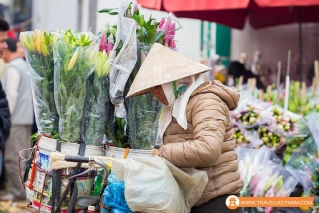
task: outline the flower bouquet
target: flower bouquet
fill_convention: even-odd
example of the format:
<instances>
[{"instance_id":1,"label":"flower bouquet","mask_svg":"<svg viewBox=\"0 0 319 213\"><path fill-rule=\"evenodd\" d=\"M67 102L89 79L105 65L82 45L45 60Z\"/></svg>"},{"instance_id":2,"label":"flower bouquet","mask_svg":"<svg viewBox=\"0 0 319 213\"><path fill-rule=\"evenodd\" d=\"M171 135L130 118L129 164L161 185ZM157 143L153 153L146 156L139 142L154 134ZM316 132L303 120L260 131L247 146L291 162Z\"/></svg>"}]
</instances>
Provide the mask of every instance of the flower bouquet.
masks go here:
<instances>
[{"instance_id":1,"label":"flower bouquet","mask_svg":"<svg viewBox=\"0 0 319 213\"><path fill-rule=\"evenodd\" d=\"M84 133L83 138L86 144L99 146L102 143L105 132L107 121L110 123L109 117L109 112L112 105L111 101L110 101L108 89L109 89L109 76L108 76L110 69L110 58L111 52L113 48L113 42L112 37L107 38L106 34L104 31L100 40L99 48L99 52L97 49L98 45L92 52L92 63L95 64L94 68L94 72L88 77L86 86L87 90L87 95L85 103L83 130Z\"/></svg>"},{"instance_id":2,"label":"flower bouquet","mask_svg":"<svg viewBox=\"0 0 319 213\"><path fill-rule=\"evenodd\" d=\"M247 129L252 129L259 126L267 121L267 115L263 112L266 110L270 108L271 104L252 97L250 97L241 101L240 101L239 105L237 109L231 112L232 122Z\"/></svg>"},{"instance_id":3,"label":"flower bouquet","mask_svg":"<svg viewBox=\"0 0 319 213\"><path fill-rule=\"evenodd\" d=\"M82 127L85 98L87 93L86 86L86 80L92 72L94 68L94 61L95 53L93 50L96 45L94 41L98 40L90 33L76 33L71 30L61 33L54 43L53 49L55 62L54 75L54 83L55 101L59 117L59 132L62 140L70 142L76 142L79 138L83 138L83 131Z\"/></svg>"},{"instance_id":4,"label":"flower bouquet","mask_svg":"<svg viewBox=\"0 0 319 213\"><path fill-rule=\"evenodd\" d=\"M158 125L158 121L161 108L161 105L152 94L147 94L136 97L133 97L124 101L127 109L128 118L127 118L129 142L131 143L131 148L142 149L151 149L156 139ZM138 59L125 87L125 93L127 93L140 67L148 53L151 47L155 43L160 43L173 49L176 50L175 35L176 27L170 16L168 18L164 18L159 22L150 16L147 21L141 13L136 5L131 10L131 17L136 21L137 25L138 53Z\"/></svg>"},{"instance_id":5,"label":"flower bouquet","mask_svg":"<svg viewBox=\"0 0 319 213\"><path fill-rule=\"evenodd\" d=\"M270 131L270 130L265 127L261 127L257 129L257 131L259 134L259 136L263 143L266 147L275 149L278 145L282 145L285 144L285 137L281 136L280 135Z\"/></svg>"},{"instance_id":6,"label":"flower bouquet","mask_svg":"<svg viewBox=\"0 0 319 213\"><path fill-rule=\"evenodd\" d=\"M53 91L54 89L54 61L52 47L54 34L43 31L36 30L31 32L22 32L20 35L20 40L25 52L27 62L30 72L32 82L33 104L34 102L35 116L37 125L39 133L42 133L53 136L58 132L58 116L55 104Z\"/></svg>"},{"instance_id":7,"label":"flower bouquet","mask_svg":"<svg viewBox=\"0 0 319 213\"><path fill-rule=\"evenodd\" d=\"M147 94L136 97L127 98L124 103L127 114L127 120L126 127L130 148L139 149L152 149L155 140L156 140L158 121L161 108L161 104L150 94ZM172 17L163 18L160 22L150 16L147 20L140 12L137 5L133 5L130 3L127 9L127 16L135 20L136 25L137 47L137 61L126 83L124 91L124 97L125 97L140 67L151 48L154 43L160 43L176 50L175 35L176 27L171 18ZM113 9L104 9L99 12L104 12L113 15L117 15L118 11Z\"/></svg>"},{"instance_id":8,"label":"flower bouquet","mask_svg":"<svg viewBox=\"0 0 319 213\"><path fill-rule=\"evenodd\" d=\"M292 191L297 184L297 180L283 167L281 166L281 162L277 160L276 161L270 160L272 155L271 150L261 149L257 150L251 149L249 150L241 148L242 149L237 150L239 162L239 169L241 178L244 180L244 187L240 194L241 196L268 197L284 197L289 196ZM273 209L267 207L264 211L270 213Z\"/></svg>"},{"instance_id":9,"label":"flower bouquet","mask_svg":"<svg viewBox=\"0 0 319 213\"><path fill-rule=\"evenodd\" d=\"M318 147L315 142L314 137L310 136L296 149L294 151L291 156L286 165L286 169L302 184L304 192L304 196L311 196L315 197L315 206L318 206L319 202L318 200L319 196L319 164Z\"/></svg>"}]
</instances>

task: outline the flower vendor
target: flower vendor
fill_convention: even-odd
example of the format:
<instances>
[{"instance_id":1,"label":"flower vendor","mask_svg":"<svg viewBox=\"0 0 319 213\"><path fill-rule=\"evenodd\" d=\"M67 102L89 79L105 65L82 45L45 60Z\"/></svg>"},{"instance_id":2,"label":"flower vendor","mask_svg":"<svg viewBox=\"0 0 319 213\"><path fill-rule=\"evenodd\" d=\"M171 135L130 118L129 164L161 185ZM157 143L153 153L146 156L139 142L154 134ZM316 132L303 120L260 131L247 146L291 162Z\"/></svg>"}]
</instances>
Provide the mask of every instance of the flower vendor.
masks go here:
<instances>
[{"instance_id":1,"label":"flower vendor","mask_svg":"<svg viewBox=\"0 0 319 213\"><path fill-rule=\"evenodd\" d=\"M235 143L232 132L232 123L230 119L229 110L233 110L237 107L239 96L236 90L225 86L218 81L214 81L204 82L203 78L201 74L210 70L210 68L159 44L154 44L152 48L141 67L131 87L127 97L137 96L150 92L156 97L163 107L160 118L158 133L158 140L163 142L159 150L158 155L166 159L179 168L195 168L206 171L209 179L209 181L201 197L191 210L191 213L213 212L242 212L238 207L236 210L229 210L225 204L226 198L230 195L238 195L243 187L244 183L240 176L238 169L237 155L235 151Z\"/></svg>"}]
</instances>

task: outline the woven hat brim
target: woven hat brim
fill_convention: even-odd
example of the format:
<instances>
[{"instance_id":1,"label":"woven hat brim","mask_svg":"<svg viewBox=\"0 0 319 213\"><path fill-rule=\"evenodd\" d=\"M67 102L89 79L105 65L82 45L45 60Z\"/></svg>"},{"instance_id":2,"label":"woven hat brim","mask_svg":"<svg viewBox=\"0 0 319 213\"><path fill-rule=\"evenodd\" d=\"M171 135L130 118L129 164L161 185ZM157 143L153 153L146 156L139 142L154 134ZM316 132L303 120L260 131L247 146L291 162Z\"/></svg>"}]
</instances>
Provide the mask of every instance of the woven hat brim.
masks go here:
<instances>
[{"instance_id":1,"label":"woven hat brim","mask_svg":"<svg viewBox=\"0 0 319 213\"><path fill-rule=\"evenodd\" d=\"M211 70L211 68L204 65L177 52L169 48L162 45L156 43L154 44L145 60L139 70L130 88L126 98L141 95L150 92L150 88L167 83L190 76L194 75Z\"/></svg>"}]
</instances>

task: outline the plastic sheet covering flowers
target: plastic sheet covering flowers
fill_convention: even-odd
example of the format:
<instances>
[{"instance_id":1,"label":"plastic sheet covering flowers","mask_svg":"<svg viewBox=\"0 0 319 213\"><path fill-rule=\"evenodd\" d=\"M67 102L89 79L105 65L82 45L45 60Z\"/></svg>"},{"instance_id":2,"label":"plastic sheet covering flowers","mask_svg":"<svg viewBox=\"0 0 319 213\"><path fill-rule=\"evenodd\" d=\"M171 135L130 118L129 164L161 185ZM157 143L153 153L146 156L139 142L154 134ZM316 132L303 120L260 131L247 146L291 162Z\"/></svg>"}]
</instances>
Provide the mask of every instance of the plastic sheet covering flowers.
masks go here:
<instances>
[{"instance_id":1,"label":"plastic sheet covering flowers","mask_svg":"<svg viewBox=\"0 0 319 213\"><path fill-rule=\"evenodd\" d=\"M288 197L295 187L298 182L285 168L281 166L281 161L278 159L272 159L271 157L272 155L270 150L264 149L256 150L252 149L238 148L237 150L239 162L239 170L241 178L244 180L244 187L240 194L242 196L267 197ZM266 208L264 211L268 213L273 212L273 208ZM269 165L266 167L263 165Z\"/></svg>"},{"instance_id":2,"label":"plastic sheet covering flowers","mask_svg":"<svg viewBox=\"0 0 319 213\"><path fill-rule=\"evenodd\" d=\"M61 33L54 43L53 49L55 62L54 75L54 88L56 105L59 116L59 131L61 139L70 142L76 142L81 137L83 137L82 124L85 99L87 94L86 87L86 80L92 72L94 68L94 64L92 58L92 52L96 44L97 38L92 34L88 32L84 33L76 33L70 30Z\"/></svg>"},{"instance_id":3,"label":"plastic sheet covering flowers","mask_svg":"<svg viewBox=\"0 0 319 213\"><path fill-rule=\"evenodd\" d=\"M38 129L40 133L51 134L53 135L58 132L58 115L56 109L53 90L54 90L54 63L52 47L54 34L44 31L34 30L36 31L24 32L20 33L20 40L25 52L26 58L27 63L29 68L32 81L33 102L34 104L36 121Z\"/></svg>"},{"instance_id":4,"label":"plastic sheet covering flowers","mask_svg":"<svg viewBox=\"0 0 319 213\"><path fill-rule=\"evenodd\" d=\"M83 138L86 144L93 145L101 145L105 131L107 123L111 123L109 113L112 104L110 100L108 91L109 87L109 76L108 76L110 69L110 58L112 47L113 41L111 36L107 39L105 32L103 32L101 37L99 45L91 52L90 59L95 65L94 68L94 72L88 77L86 87L87 85L87 95L85 103L85 110L83 126L84 135Z\"/></svg>"},{"instance_id":5,"label":"plastic sheet covering flowers","mask_svg":"<svg viewBox=\"0 0 319 213\"><path fill-rule=\"evenodd\" d=\"M286 167L293 175L303 186L305 196L315 196L315 206L319 206L319 163L318 140L319 128L318 123L319 113L311 113L306 117L309 128L311 132L311 136L306 139L292 154L290 160L287 162Z\"/></svg>"}]
</instances>

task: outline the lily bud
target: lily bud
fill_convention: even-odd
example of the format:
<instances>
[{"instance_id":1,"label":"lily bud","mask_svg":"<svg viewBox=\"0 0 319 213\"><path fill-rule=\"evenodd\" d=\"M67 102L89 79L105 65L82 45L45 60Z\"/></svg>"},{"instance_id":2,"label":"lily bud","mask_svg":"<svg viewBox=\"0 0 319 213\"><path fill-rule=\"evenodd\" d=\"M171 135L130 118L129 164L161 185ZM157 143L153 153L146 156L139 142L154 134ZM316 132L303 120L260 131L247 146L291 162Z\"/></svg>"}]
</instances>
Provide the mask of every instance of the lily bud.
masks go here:
<instances>
[{"instance_id":1,"label":"lily bud","mask_svg":"<svg viewBox=\"0 0 319 213\"><path fill-rule=\"evenodd\" d=\"M107 33L103 32L100 40L99 47L99 51L102 52L104 52L102 51L107 49L107 47L106 34Z\"/></svg>"},{"instance_id":2,"label":"lily bud","mask_svg":"<svg viewBox=\"0 0 319 213\"><path fill-rule=\"evenodd\" d=\"M162 28L165 22L165 18L162 18L159 25L157 26L160 28Z\"/></svg>"},{"instance_id":3,"label":"lily bud","mask_svg":"<svg viewBox=\"0 0 319 213\"><path fill-rule=\"evenodd\" d=\"M41 45L42 40L42 36L41 32L37 30L36 33L36 48L38 53L41 54L42 50Z\"/></svg>"},{"instance_id":4,"label":"lily bud","mask_svg":"<svg viewBox=\"0 0 319 213\"><path fill-rule=\"evenodd\" d=\"M74 66L78 56L79 50L77 49L73 55L69 63L67 70L70 71Z\"/></svg>"},{"instance_id":5,"label":"lily bud","mask_svg":"<svg viewBox=\"0 0 319 213\"><path fill-rule=\"evenodd\" d=\"M133 9L132 13L134 14L138 9L138 5L136 4L135 3Z\"/></svg>"}]
</instances>

